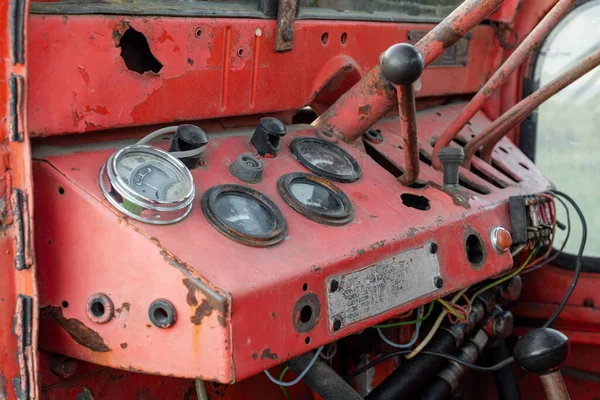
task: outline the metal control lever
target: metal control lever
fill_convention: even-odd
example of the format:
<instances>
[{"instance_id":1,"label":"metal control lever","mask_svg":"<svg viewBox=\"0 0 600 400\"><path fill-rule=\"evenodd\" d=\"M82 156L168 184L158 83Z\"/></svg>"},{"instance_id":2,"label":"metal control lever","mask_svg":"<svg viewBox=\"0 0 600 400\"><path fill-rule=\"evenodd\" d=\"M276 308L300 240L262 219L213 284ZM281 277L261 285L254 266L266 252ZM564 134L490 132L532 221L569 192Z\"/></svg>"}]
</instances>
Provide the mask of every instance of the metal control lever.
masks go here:
<instances>
[{"instance_id":1,"label":"metal control lever","mask_svg":"<svg viewBox=\"0 0 600 400\"><path fill-rule=\"evenodd\" d=\"M405 172L398 180L405 185L410 186L417 180L419 173L419 150L417 132L414 83L419 79L424 69L424 61L420 52L413 45L406 43L401 43L392 46L381 55L380 64L382 75L396 87L402 136L406 167Z\"/></svg>"},{"instance_id":2,"label":"metal control lever","mask_svg":"<svg viewBox=\"0 0 600 400\"><path fill-rule=\"evenodd\" d=\"M560 368L564 362L569 352L569 340L565 335L558 331L550 328L539 328L531 331L522 336L515 345L513 352L513 356L516 362L524 369L539 375L548 400L569 400L570 398L560 371Z\"/></svg>"}]
</instances>

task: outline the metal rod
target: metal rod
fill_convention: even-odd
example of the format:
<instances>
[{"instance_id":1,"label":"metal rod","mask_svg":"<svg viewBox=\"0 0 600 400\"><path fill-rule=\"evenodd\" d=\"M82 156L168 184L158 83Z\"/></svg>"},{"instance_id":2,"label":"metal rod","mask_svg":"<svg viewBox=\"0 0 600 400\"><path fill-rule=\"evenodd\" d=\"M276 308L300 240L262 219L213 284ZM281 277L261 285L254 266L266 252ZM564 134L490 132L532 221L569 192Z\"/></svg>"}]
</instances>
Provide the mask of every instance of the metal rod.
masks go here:
<instances>
[{"instance_id":1,"label":"metal rod","mask_svg":"<svg viewBox=\"0 0 600 400\"><path fill-rule=\"evenodd\" d=\"M351 142L361 137L361 135L397 105L397 95L394 86L383 77L379 63L373 68L364 77L342 96L317 119L312 124L318 128L335 135L345 141ZM447 17L416 44L417 49L423 54L425 67L437 59L444 51L453 45L505 1L503 0L466 0Z\"/></svg>"},{"instance_id":2,"label":"metal rod","mask_svg":"<svg viewBox=\"0 0 600 400\"><path fill-rule=\"evenodd\" d=\"M497 70L465 107L460 114L445 130L435 144L432 157L433 166L438 170L443 167L439 159L439 152L441 148L446 147L461 130L483 106L488 99L507 81L510 76L527 58L532 51L539 46L551 30L562 18L577 0L559 0L557 4L550 10L542 20L523 41L502 65Z\"/></svg>"},{"instance_id":3,"label":"metal rod","mask_svg":"<svg viewBox=\"0 0 600 400\"><path fill-rule=\"evenodd\" d=\"M557 371L552 373L545 375L540 376L547 400L569 400L570 398L569 394L561 374L560 371Z\"/></svg>"},{"instance_id":4,"label":"metal rod","mask_svg":"<svg viewBox=\"0 0 600 400\"><path fill-rule=\"evenodd\" d=\"M399 179L402 184L409 186L415 183L419 175L420 169L418 136L417 135L416 112L414 89L413 84L406 84L404 85L399 85L398 98L401 132L403 143L403 147L405 162L405 173Z\"/></svg>"},{"instance_id":5,"label":"metal rod","mask_svg":"<svg viewBox=\"0 0 600 400\"><path fill-rule=\"evenodd\" d=\"M209 399L205 386L204 381L200 379L195 379L195 385L197 397L198 400L209 400Z\"/></svg>"},{"instance_id":6,"label":"metal rod","mask_svg":"<svg viewBox=\"0 0 600 400\"><path fill-rule=\"evenodd\" d=\"M555 94L587 73L600 64L600 49L597 49L574 66L552 81L536 91L526 98L522 100L497 119L475 138L465 145L465 159L463 163L465 167L469 168L472 157L480 147L484 146L483 157L487 162L491 162L491 157L492 151L497 142L524 119L531 114L533 110Z\"/></svg>"}]
</instances>

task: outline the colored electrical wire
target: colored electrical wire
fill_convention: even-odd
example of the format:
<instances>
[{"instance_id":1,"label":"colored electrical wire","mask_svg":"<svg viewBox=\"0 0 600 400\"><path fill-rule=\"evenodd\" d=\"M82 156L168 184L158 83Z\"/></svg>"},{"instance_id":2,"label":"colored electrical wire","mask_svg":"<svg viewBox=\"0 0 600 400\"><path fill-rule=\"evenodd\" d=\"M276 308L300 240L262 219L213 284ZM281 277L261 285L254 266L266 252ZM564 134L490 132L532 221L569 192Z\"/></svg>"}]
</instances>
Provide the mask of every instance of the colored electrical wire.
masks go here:
<instances>
[{"instance_id":1,"label":"colored electrical wire","mask_svg":"<svg viewBox=\"0 0 600 400\"><path fill-rule=\"evenodd\" d=\"M485 372L491 372L496 371L515 361L511 357L491 366L487 367L479 366L448 354L441 353L425 350L419 352L422 354L440 357L458 363L476 371ZM349 374L343 377L347 381L361 374L380 363L390 358L402 355L407 355L411 350L402 350L395 352L386 354L374 360Z\"/></svg>"},{"instance_id":2,"label":"colored electrical wire","mask_svg":"<svg viewBox=\"0 0 600 400\"><path fill-rule=\"evenodd\" d=\"M566 216L566 226L567 230L565 238L559 250L555 251L553 255L547 258L542 262L527 268L521 273L522 275L530 273L539 269L545 266L553 261L561 254L562 254L570 237L571 229L571 222L569 209L565 202L559 196L554 198L559 201L565 210Z\"/></svg>"},{"instance_id":3,"label":"colored electrical wire","mask_svg":"<svg viewBox=\"0 0 600 400\"><path fill-rule=\"evenodd\" d=\"M415 324L419 322L422 322L429 318L429 317L432 313L434 307L435 301L435 300L430 303L429 302L429 307L426 313L423 317L408 321L402 321L386 324L382 324L374 325L373 328L387 328L399 326L403 326Z\"/></svg>"},{"instance_id":4,"label":"colored electrical wire","mask_svg":"<svg viewBox=\"0 0 600 400\"><path fill-rule=\"evenodd\" d=\"M573 280L558 307L550 318L546 322L542 327L549 327L558 317L567 303L577 284L581 271L583 254L587 239L587 224L583 213L578 205L571 197L564 193L557 190L551 191L556 195L560 196L570 203L573 207L581 220L582 230L581 242L575 263Z\"/></svg>"},{"instance_id":5,"label":"colored electrical wire","mask_svg":"<svg viewBox=\"0 0 600 400\"><path fill-rule=\"evenodd\" d=\"M430 342L436 332L439 328L444 318L447 314L447 310L443 310L438 317L431 329L427 335L423 340L415 349L408 353L407 352L406 358L408 359L412 358L421 352L424 347ZM469 288L464 288L452 297L451 302L455 302L463 295L464 295Z\"/></svg>"},{"instance_id":6,"label":"colored electrical wire","mask_svg":"<svg viewBox=\"0 0 600 400\"><path fill-rule=\"evenodd\" d=\"M418 340L420 329L422 322L418 321L415 326L414 332L410 341L404 344L400 344L393 342L386 337L385 336L382 331L381 328L377 328L377 331L380 337L384 342L392 347L396 348L405 349L411 348L416 342ZM420 317L422 311L422 307L420 305L417 310L417 316Z\"/></svg>"},{"instance_id":7,"label":"colored electrical wire","mask_svg":"<svg viewBox=\"0 0 600 400\"><path fill-rule=\"evenodd\" d=\"M312 367L319 356L324 347L325 346L320 346L315 353L313 357L302 373L298 377L292 381L288 382L283 382L274 378L268 370L264 370L264 372L270 380L274 383L283 387L289 387L294 385L301 381Z\"/></svg>"},{"instance_id":8,"label":"colored electrical wire","mask_svg":"<svg viewBox=\"0 0 600 400\"><path fill-rule=\"evenodd\" d=\"M525 269L525 267L529 264L531 260L537 253L540 247L539 243L534 250L530 253L523 264L518 268L512 272L494 281L478 290L472 295L470 299L471 303L480 295L484 292L510 279L511 279Z\"/></svg>"},{"instance_id":9,"label":"colored electrical wire","mask_svg":"<svg viewBox=\"0 0 600 400\"><path fill-rule=\"evenodd\" d=\"M285 386L279 385L279 386L288 400L292 400ZM279 377L279 380L282 381L289 368L290 367L286 366L285 367L282 371Z\"/></svg>"}]
</instances>

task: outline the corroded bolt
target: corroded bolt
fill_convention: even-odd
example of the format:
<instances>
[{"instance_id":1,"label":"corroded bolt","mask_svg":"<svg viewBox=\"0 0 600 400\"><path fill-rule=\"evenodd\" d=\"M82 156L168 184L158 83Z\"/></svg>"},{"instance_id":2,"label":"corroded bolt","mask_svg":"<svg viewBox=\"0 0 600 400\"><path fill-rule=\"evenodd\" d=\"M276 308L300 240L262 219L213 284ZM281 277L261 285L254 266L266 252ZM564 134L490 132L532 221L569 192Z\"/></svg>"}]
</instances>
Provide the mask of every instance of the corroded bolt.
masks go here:
<instances>
[{"instance_id":1,"label":"corroded bolt","mask_svg":"<svg viewBox=\"0 0 600 400\"><path fill-rule=\"evenodd\" d=\"M333 329L334 331L338 331L341 327L342 324L340 319L336 318L335 318L333 322Z\"/></svg>"},{"instance_id":2,"label":"corroded bolt","mask_svg":"<svg viewBox=\"0 0 600 400\"><path fill-rule=\"evenodd\" d=\"M64 379L71 377L77 370L77 364L76 360L68 357L57 355L53 355L50 359L49 365L52 373L57 376Z\"/></svg>"},{"instance_id":3,"label":"corroded bolt","mask_svg":"<svg viewBox=\"0 0 600 400\"><path fill-rule=\"evenodd\" d=\"M444 280L440 276L436 276L435 278L434 276L434 285L437 287L435 288L441 289L444 285Z\"/></svg>"},{"instance_id":4,"label":"corroded bolt","mask_svg":"<svg viewBox=\"0 0 600 400\"><path fill-rule=\"evenodd\" d=\"M430 244L430 253L433 254L437 253L438 249L438 247L437 243L434 242Z\"/></svg>"},{"instance_id":5,"label":"corroded bolt","mask_svg":"<svg viewBox=\"0 0 600 400\"><path fill-rule=\"evenodd\" d=\"M294 30L291 28L287 28L283 30L282 37L285 42L286 41L292 41L294 36Z\"/></svg>"},{"instance_id":6,"label":"corroded bolt","mask_svg":"<svg viewBox=\"0 0 600 400\"><path fill-rule=\"evenodd\" d=\"M330 282L330 292L332 292L332 293L337 291L339 287L339 282L335 279Z\"/></svg>"}]
</instances>

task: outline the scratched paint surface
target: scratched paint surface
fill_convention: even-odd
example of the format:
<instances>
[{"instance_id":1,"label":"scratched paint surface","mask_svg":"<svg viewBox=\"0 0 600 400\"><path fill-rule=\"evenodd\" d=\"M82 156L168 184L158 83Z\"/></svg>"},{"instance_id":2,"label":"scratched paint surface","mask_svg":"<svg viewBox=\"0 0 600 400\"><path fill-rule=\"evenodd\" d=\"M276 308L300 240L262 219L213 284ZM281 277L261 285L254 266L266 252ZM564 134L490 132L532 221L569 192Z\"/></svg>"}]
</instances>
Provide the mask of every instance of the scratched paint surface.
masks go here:
<instances>
[{"instance_id":1,"label":"scratched paint surface","mask_svg":"<svg viewBox=\"0 0 600 400\"><path fill-rule=\"evenodd\" d=\"M355 221L343 227L324 226L306 218L291 209L277 192L276 181L283 174L305 170L289 152L289 143L299 135L314 135L312 128L301 128L285 135L279 157L264 159L263 181L252 187L268 196L281 210L288 224L288 235L282 243L269 248L252 248L234 242L219 233L206 221L199 207L199 197L213 185L238 182L229 174L228 166L240 153L249 152L248 136L226 137L211 140L203 156L208 165L192 171L198 196L190 216L180 223L167 226L152 226L121 218L103 197L98 186L98 171L113 150L100 150L46 157L49 163L40 163L35 175L40 178L36 236L39 256L45 263L40 281L43 286L42 305L59 305L65 292L70 295L66 318L75 318L88 323L81 306L90 294L102 290L108 291L116 303L129 302L131 306L126 320L117 319L116 324L126 323L126 328L116 329L108 324L92 325L112 351L102 353L92 352L73 342L64 332L53 330L43 341L45 348L70 354L102 365L133 366L137 369L191 376L201 370L203 375L222 381L232 377L227 368L235 368L235 379L240 380L312 348L365 328L392 315L501 272L511 265L510 255L496 255L489 242L489 232L492 226L509 224L505 201L508 196L519 193L544 190L549 184L516 148L504 161L528 162L531 168L520 175L524 183L503 189L491 188L488 196L465 192L470 208L457 205L452 197L436 188L442 181L441 173L424 164L422 178L431 181L430 186L420 189L404 187L359 148L340 144L362 164L363 176L352 184L337 184L349 197L355 208ZM335 333L329 333L325 288L326 279L369 265L431 240L439 244L438 257L445 288L372 317L365 318ZM231 300L226 329L221 325L216 311L205 317L202 298L192 307L187 299L188 289L182 282L181 269L175 265L186 265L186 269ZM320 320L311 332L300 334L292 327L295 300L311 292L315 293L321 304ZM175 304L179 315L177 323L167 331L148 327L147 307L155 297L166 297ZM419 113L422 145L438 132L437 127L457 115L462 103ZM473 269L465 257L463 238L470 229L478 230L484 240L488 259L484 269ZM378 125L384 137L381 150L402 166L402 153L397 147L401 142L397 120L386 120ZM425 196L430 200L431 210L423 211L405 206L399 198L404 192ZM476 133L490 122L479 113L471 128ZM161 355L167 350L179 360L176 364L164 363ZM67 217L73 222L67 225L53 223ZM103 243L104 253L97 253L97 242ZM77 276L77 285L74 291L71 276ZM196 315L202 320L200 326L193 323ZM130 344L125 350L119 346L123 341ZM63 185L66 193L60 194L57 187ZM151 345L158 353L145 351ZM174 256L167 261L162 252Z\"/></svg>"},{"instance_id":2,"label":"scratched paint surface","mask_svg":"<svg viewBox=\"0 0 600 400\"><path fill-rule=\"evenodd\" d=\"M30 50L32 74L28 107L31 136L43 136L116 127L260 113L298 109L310 103L318 90L347 63L354 66L347 79L338 81L345 85L338 94L347 89L377 62L380 53L397 41L406 41L410 30L428 30L434 26L427 24L396 24L332 21L297 21L295 25L294 50L284 53L274 53L274 21L241 19L157 18L97 16L54 16L32 15ZM425 71L420 97L475 92L489 75L492 67L491 63L472 63L467 67L438 68ZM129 26L140 32L147 38L151 52L163 66L159 73L148 72L141 74L129 70L121 57L120 38ZM488 51L493 42L494 34L490 27L481 26L475 29L470 45L470 61ZM321 35L327 31L330 39L325 46L321 42ZM332 60L343 56L349 61L339 64ZM339 40L344 32L347 38L343 45Z\"/></svg>"}]
</instances>

